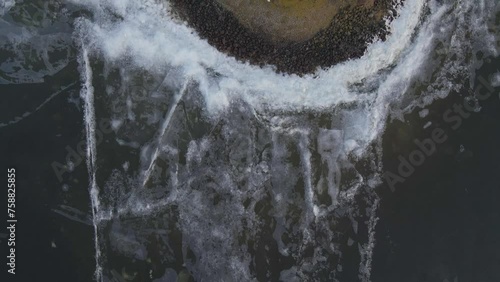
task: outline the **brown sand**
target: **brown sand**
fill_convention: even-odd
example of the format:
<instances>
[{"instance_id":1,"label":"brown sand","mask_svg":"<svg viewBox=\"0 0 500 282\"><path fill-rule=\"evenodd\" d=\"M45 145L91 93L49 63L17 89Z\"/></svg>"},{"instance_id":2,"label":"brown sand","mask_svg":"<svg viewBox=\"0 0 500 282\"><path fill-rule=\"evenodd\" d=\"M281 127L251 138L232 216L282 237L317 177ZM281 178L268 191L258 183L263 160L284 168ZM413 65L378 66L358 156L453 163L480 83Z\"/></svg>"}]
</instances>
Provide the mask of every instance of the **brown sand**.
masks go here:
<instances>
[{"instance_id":1,"label":"brown sand","mask_svg":"<svg viewBox=\"0 0 500 282\"><path fill-rule=\"evenodd\" d=\"M261 3L256 2L268 0L168 0L172 5L177 16L181 19L186 21L198 34L202 38L206 40L220 51L241 61L260 66L274 66L277 72L302 75L314 73L320 68L327 68L346 60L359 57L363 55L369 43L376 37L384 40L389 33L386 27L386 18L391 21L396 15L395 4L397 0L365 0L349 1L349 5L345 6L338 0L278 0L282 2ZM264 12L269 10L272 15L295 19L308 16L314 24L302 20L301 22L306 28L301 33L301 37L295 37L294 32L289 29L302 27L290 20L287 24L271 23L275 20ZM328 21L316 16L315 12L320 11L319 7L329 11ZM231 3L244 3L238 6L227 6ZM261 23L268 22L273 28ZM337 5L335 9L330 6L335 3ZM263 32L262 27L267 27L267 31ZM256 3L253 7L248 3ZM226 6L220 5L224 2ZM243 24L245 18L247 22Z\"/></svg>"},{"instance_id":2,"label":"brown sand","mask_svg":"<svg viewBox=\"0 0 500 282\"><path fill-rule=\"evenodd\" d=\"M311 38L321 30L327 28L330 24L334 16L343 8L349 6L365 6L367 9L373 6L375 0L216 0L222 7L231 12L240 22L244 26L254 32L265 35L274 42L299 42L307 40Z\"/></svg>"}]
</instances>

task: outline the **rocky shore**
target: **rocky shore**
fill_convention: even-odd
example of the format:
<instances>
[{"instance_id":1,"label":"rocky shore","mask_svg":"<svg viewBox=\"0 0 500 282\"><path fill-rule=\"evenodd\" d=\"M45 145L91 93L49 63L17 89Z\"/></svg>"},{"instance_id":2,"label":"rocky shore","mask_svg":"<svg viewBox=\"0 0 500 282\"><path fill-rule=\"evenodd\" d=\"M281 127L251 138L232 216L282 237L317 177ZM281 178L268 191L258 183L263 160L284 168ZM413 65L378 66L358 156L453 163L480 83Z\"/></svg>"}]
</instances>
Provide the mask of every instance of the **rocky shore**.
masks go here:
<instances>
[{"instance_id":1,"label":"rocky shore","mask_svg":"<svg viewBox=\"0 0 500 282\"><path fill-rule=\"evenodd\" d=\"M225 9L229 11L238 19L241 24L255 33L258 33L276 43L285 42L299 42L307 40L314 36L319 31L328 27L334 17L341 9L351 5L356 6L364 5L365 7L369 7L373 6L373 0L265 0L215 0Z\"/></svg>"},{"instance_id":2,"label":"rocky shore","mask_svg":"<svg viewBox=\"0 0 500 282\"><path fill-rule=\"evenodd\" d=\"M241 20L247 18L237 14L245 11L237 11L221 4L221 0L170 0L171 3L178 15L197 31L199 35L219 50L240 60L256 65L273 65L279 73L292 73L301 75L315 72L319 68L327 68L340 62L353 58L357 58L363 55L369 43L377 36L384 40L388 33L384 18L392 19L396 12L394 5L403 1L387 0L379 0L371 1L361 0L339 6L326 27L313 32L309 37L302 40L291 37L287 38L270 36L269 32L252 29L250 25ZM312 30L318 26L311 25ZM334 2L340 0L328 0Z\"/></svg>"}]
</instances>

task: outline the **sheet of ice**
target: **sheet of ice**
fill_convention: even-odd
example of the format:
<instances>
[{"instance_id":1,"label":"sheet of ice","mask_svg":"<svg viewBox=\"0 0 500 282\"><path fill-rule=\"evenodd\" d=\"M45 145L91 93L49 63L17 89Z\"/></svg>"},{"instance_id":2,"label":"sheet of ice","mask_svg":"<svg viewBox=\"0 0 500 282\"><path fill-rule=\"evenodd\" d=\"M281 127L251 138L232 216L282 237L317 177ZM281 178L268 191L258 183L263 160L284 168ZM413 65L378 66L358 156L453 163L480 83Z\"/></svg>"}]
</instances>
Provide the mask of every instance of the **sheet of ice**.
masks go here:
<instances>
[{"instance_id":1,"label":"sheet of ice","mask_svg":"<svg viewBox=\"0 0 500 282\"><path fill-rule=\"evenodd\" d=\"M167 225L155 216L160 212L176 218L176 226L182 235L182 255L186 268L196 277L210 280L253 281L252 269L258 262L252 252L269 253L276 243L276 252L293 258L296 266L280 272L280 279L317 279L312 276L325 270L333 276L343 270L339 245L342 239L355 238L360 254L359 276L364 282L370 279L378 198L371 189L379 182L381 149L379 140L389 116L400 117L417 107L423 107L460 86L448 79L472 72L464 61L483 40L482 49L494 53L483 19L493 10L496 1L440 1L408 0L399 10L399 17L389 24L392 34L386 41L374 41L363 56L304 77L276 74L271 66L261 68L239 62L219 52L199 37L191 28L172 16L168 2L120 0L70 0L75 4L84 6L93 12L93 18L81 18L77 23L75 37L83 41L82 62L86 89L92 89L90 59L99 60L105 65L103 75L108 84L105 93L84 92L89 147L90 179L95 182L93 138L92 98L103 94L113 109L117 104L119 109L110 113L118 145L134 148L125 172L120 161L102 185L102 193L97 193L97 183L91 187L95 224L127 224L121 221L128 217L138 217L152 224ZM124 226L115 230L111 239L119 250L122 245L133 257L144 258L143 241L127 241L122 232L141 232L131 227ZM335 229L340 217L352 225L351 234L341 234ZM146 99L139 98L135 80L153 94ZM430 85L415 97L415 84ZM269 237L275 242L255 242ZM435 49L439 45L444 46L446 53ZM145 238L146 234L137 234L137 238Z\"/></svg>"}]
</instances>

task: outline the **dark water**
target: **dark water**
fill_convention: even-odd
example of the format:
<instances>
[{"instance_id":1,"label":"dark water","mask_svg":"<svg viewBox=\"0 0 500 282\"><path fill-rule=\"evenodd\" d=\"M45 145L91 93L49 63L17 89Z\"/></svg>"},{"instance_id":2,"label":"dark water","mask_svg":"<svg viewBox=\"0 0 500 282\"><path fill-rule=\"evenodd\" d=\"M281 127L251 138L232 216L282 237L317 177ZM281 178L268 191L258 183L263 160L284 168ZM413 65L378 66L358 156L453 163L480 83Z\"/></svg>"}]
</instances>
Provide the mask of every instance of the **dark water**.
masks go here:
<instances>
[{"instance_id":1,"label":"dark water","mask_svg":"<svg viewBox=\"0 0 500 282\"><path fill-rule=\"evenodd\" d=\"M56 161L64 163L67 153L64 148L68 146L73 146L83 139L81 112L75 105L68 102L71 97L77 99L79 95L79 77L76 63L74 62L52 77L48 77L44 83L13 85L0 85L2 96L2 120L9 120L13 117L34 109L45 99L64 86L76 82L78 83L57 96L39 111L16 124L1 129L1 143L2 169L6 171L8 167L14 167L17 172L17 203L18 223L16 232L17 236L17 274L14 280L3 271L1 276L9 279L3 281L38 281L42 278L54 281L91 281L94 271L93 226L70 220L54 212L70 198L78 198L71 202L79 204L79 208L84 211L89 210L88 183L84 164L78 168L71 179L65 179L64 183L59 181L52 168L52 163ZM71 189L64 192L63 185L71 182ZM2 249L2 261L5 261L6 249ZM2 201L6 201L6 194L2 193ZM2 239L2 247L6 243ZM6 172L3 177L6 181Z\"/></svg>"},{"instance_id":2,"label":"dark water","mask_svg":"<svg viewBox=\"0 0 500 282\"><path fill-rule=\"evenodd\" d=\"M486 281L500 281L500 211L498 205L500 199L499 156L498 145L500 141L500 89L496 87L490 98L480 102L481 110L470 115L459 128L453 130L454 123L446 123L443 119L443 114L455 104L463 104L464 99L472 94L469 87L457 94L437 102L431 107L429 116L422 120L416 119L417 113L411 114L415 117L406 123L395 121L390 123L384 137L384 163L387 170L396 171L399 164L397 157L400 153L407 158L411 151L417 149L416 145L408 147L408 140L430 138L433 128L442 128L450 139L437 146L436 153L430 156L404 183L396 184L396 190L393 194L386 183L378 188L382 196L379 222L377 228L377 245L375 249L373 281ZM487 78L500 69L500 59L491 60L477 71L477 75ZM428 120L434 124L424 130L421 129Z\"/></svg>"},{"instance_id":3,"label":"dark water","mask_svg":"<svg viewBox=\"0 0 500 282\"><path fill-rule=\"evenodd\" d=\"M418 148L412 140L431 138L431 130L442 128L448 137L404 182L396 184L394 193L385 182L376 189L380 199L371 281L462 282L489 282L500 281L500 177L499 173L500 115L499 87L495 88L488 99L480 102L480 110L471 113L456 130L452 128L453 123L445 122L442 115L456 104L461 104L472 95L469 84L465 83L461 90L428 106L429 115L419 119L418 109L406 115L404 122L397 120L389 121L382 139L384 171L396 172L399 164L398 156L407 157ZM80 145L87 141L83 116L84 105L80 99L81 83L81 72L78 68L76 46L71 45L69 53L52 55L56 58L68 59L63 68L43 77L43 82L19 83L13 80L0 86L0 122L12 121L26 112L33 113L12 124L0 127L0 166L5 172L9 166L17 169L17 210L18 215L16 277L6 276L6 281L93 281L95 268L94 228L92 224L88 174L85 160L74 153ZM156 218L129 217L103 224L99 231L104 243L103 250L112 281L149 281L161 277L168 278L165 272L175 268L177 277L187 277L181 246L183 234L172 223L167 209L165 216L156 213ZM170 243L173 250L163 252L157 249L167 248L153 236L147 238L150 260L143 260L125 255L114 247L110 234L115 230L117 223L126 227L137 226L144 229L171 224ZM271 231L263 230L262 241L270 243L271 251L257 242L253 250L262 259L254 264L258 281L278 281L280 270L294 264L277 254ZM104 172L98 175L98 183L105 183L108 171L124 160L138 159L139 150L119 148L113 143L116 135L106 135L98 147L99 154L98 167ZM345 244L342 248L343 269L337 278L341 281L358 281L359 253L357 244ZM500 59L486 57L484 65L477 69L474 85L480 85L479 76L488 81L500 70ZM95 106L98 117L109 115L109 100L105 97L97 97ZM199 123L190 129L191 134L202 136L210 126L208 121ZM107 81L95 71L95 88L103 92ZM300 157L293 146L289 146L292 166L300 162ZM339 228L347 234L353 232L347 224L340 223ZM258 208L264 213L271 209L263 200ZM103 70L102 64L97 60L93 64L94 70ZM69 162L74 164L72 171L64 172L65 167ZM0 231L2 251L5 245L4 231ZM147 128L135 135L149 135ZM165 253L172 254L163 265ZM1 201L5 203L6 193L1 193ZM9 57L9 53L3 50L0 56ZM131 168L140 165L131 161ZM433 123L424 129L428 120ZM187 258L196 256L188 252ZM9 77L0 70L3 78ZM274 267L276 272L267 275ZM44 3L34 1L38 6ZM36 110L45 101L44 106Z\"/></svg>"}]
</instances>

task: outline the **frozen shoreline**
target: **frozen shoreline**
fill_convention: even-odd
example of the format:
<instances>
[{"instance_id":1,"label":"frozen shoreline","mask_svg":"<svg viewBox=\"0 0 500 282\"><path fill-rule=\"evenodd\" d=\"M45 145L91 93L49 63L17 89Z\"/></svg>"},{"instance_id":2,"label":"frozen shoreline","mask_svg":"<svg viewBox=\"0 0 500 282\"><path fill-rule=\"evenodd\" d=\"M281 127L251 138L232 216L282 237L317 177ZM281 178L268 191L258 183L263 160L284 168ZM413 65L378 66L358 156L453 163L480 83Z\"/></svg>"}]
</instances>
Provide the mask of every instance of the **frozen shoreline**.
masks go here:
<instances>
[{"instance_id":1,"label":"frozen shoreline","mask_svg":"<svg viewBox=\"0 0 500 282\"><path fill-rule=\"evenodd\" d=\"M173 5L180 17L196 30L199 35L220 51L243 61L256 65L270 65L275 66L278 72L291 73L302 75L313 73L319 68L327 68L340 62L361 57L365 52L370 42L377 38L385 39L389 32L387 28L387 20L391 20L396 16L396 12L393 8L396 2L403 2L389 0L379 1L371 8L363 5L349 6L340 6L340 10L334 14L326 25L322 20L312 24L295 36L285 33L283 29L295 30L295 25L277 24L266 29L251 22L244 24L246 17L241 15L246 8L232 9L226 10L215 1L183 1L173 0ZM273 32L284 33L278 36L269 35ZM253 30L246 27L256 25ZM261 28L259 33L254 31ZM228 10L235 11L236 15ZM299 33L299 29L293 32Z\"/></svg>"}]
</instances>

